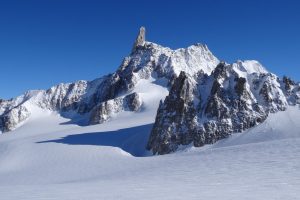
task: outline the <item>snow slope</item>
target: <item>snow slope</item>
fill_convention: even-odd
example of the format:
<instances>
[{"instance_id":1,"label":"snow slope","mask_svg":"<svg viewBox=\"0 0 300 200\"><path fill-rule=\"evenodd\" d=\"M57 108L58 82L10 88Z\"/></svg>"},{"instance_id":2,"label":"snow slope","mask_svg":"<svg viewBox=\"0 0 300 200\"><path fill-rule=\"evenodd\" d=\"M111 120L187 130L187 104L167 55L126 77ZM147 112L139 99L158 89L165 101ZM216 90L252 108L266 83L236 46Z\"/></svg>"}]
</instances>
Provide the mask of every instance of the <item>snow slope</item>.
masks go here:
<instances>
[{"instance_id":1,"label":"snow slope","mask_svg":"<svg viewBox=\"0 0 300 200\"><path fill-rule=\"evenodd\" d=\"M300 116L299 107L291 107L285 112L280 112L273 114L261 125L241 134L236 134L213 145L208 145L202 148L185 147L177 153L161 156L149 156L144 150L154 118L155 106L149 102L149 106L145 106L144 112L134 113L123 113L107 123L92 126L82 127L72 124L68 124L68 120L51 112L47 113L35 111L40 114L33 117L24 125L10 134L0 134L0 200L23 199L27 200L78 199L170 199L220 199L224 200L245 199L299 199L300 193L300 132L298 120ZM158 93L161 88L155 88Z\"/></svg>"},{"instance_id":2,"label":"snow slope","mask_svg":"<svg viewBox=\"0 0 300 200\"><path fill-rule=\"evenodd\" d=\"M238 133L225 140L220 141L216 146L228 146L248 144L262 142L267 142L276 140L287 139L291 139L295 138L296 139L300 137L300 122L299 124L300 115L299 106L297 107L288 107L287 111L276 113L278 114L271 114L266 121L262 124L246 131L242 133Z\"/></svg>"}]
</instances>

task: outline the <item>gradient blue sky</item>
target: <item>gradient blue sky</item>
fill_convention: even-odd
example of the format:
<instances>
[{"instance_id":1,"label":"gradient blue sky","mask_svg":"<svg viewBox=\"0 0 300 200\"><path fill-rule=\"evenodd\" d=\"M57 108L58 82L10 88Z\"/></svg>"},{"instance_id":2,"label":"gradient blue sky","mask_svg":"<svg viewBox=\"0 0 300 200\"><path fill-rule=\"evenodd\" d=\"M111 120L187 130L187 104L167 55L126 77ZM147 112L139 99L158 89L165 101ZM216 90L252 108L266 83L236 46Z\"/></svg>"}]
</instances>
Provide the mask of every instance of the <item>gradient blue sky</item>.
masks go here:
<instances>
[{"instance_id":1,"label":"gradient blue sky","mask_svg":"<svg viewBox=\"0 0 300 200\"><path fill-rule=\"evenodd\" d=\"M25 91L31 89L44 89L61 82L70 82L82 79L90 80L114 71L120 64L124 56L129 54L138 29L142 24L147 30L147 40L155 42L173 48L185 47L198 42L207 44L210 49L219 59L232 62L238 59L257 59L269 70L279 75L287 75L300 81L300 67L299 63L300 43L300 3L296 0L273 1L263 0L239 1L229 0L225 1L217 0L184 0L180 1L172 0L161 1L157 0L138 0L83 1L69 0L25 0L0 0L0 98L10 98L21 94Z\"/></svg>"}]
</instances>

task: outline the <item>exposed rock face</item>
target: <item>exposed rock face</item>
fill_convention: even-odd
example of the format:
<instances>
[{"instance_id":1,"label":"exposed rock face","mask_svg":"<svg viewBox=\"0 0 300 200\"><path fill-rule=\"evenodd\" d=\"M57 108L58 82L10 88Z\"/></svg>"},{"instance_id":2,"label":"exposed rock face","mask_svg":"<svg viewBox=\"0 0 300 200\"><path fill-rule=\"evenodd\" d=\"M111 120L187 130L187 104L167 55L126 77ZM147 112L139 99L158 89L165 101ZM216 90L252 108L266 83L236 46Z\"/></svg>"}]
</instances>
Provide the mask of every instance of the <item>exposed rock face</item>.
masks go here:
<instances>
[{"instance_id":1,"label":"exposed rock face","mask_svg":"<svg viewBox=\"0 0 300 200\"><path fill-rule=\"evenodd\" d=\"M137 93L133 93L123 97L121 97L109 100L102 103L97 106L92 110L90 118L90 124L95 124L102 123L108 120L115 115L122 111L132 111L136 112L140 109L142 105L142 101L140 97Z\"/></svg>"},{"instance_id":2,"label":"exposed rock face","mask_svg":"<svg viewBox=\"0 0 300 200\"><path fill-rule=\"evenodd\" d=\"M127 95L124 99L125 103L126 101L126 106L123 107L127 108L126 107L130 110L128 111L137 111L141 108L142 104L142 102L141 98L138 94L134 92L134 93Z\"/></svg>"},{"instance_id":3,"label":"exposed rock face","mask_svg":"<svg viewBox=\"0 0 300 200\"><path fill-rule=\"evenodd\" d=\"M147 148L153 150L154 153L158 153L163 152L168 153L176 150L178 146L177 144L189 144L191 139L187 137L192 130L193 132L193 127L196 123L195 119L196 111L192 105L192 87L185 73L181 72L178 78L174 82L169 94L164 101L164 103L161 102L159 107L154 125L149 139Z\"/></svg>"},{"instance_id":4,"label":"exposed rock face","mask_svg":"<svg viewBox=\"0 0 300 200\"><path fill-rule=\"evenodd\" d=\"M39 106L43 108L47 108L53 110L61 110L65 111L77 109L78 103L85 92L87 88L88 82L86 81L77 81L79 82L68 84L60 84L49 89L45 91L39 92L42 94L38 94L43 98L39 99L41 98L35 99L38 101L36 101Z\"/></svg>"},{"instance_id":5,"label":"exposed rock face","mask_svg":"<svg viewBox=\"0 0 300 200\"><path fill-rule=\"evenodd\" d=\"M293 81L289 78L285 76L283 78L283 82L285 85L285 89L286 91L290 91L291 90L294 85L295 87L295 82Z\"/></svg>"},{"instance_id":6,"label":"exposed rock face","mask_svg":"<svg viewBox=\"0 0 300 200\"><path fill-rule=\"evenodd\" d=\"M141 27L140 29L137 37L134 44L132 52L133 51L135 51L138 46L143 46L145 43L145 36L146 32L145 27Z\"/></svg>"},{"instance_id":7,"label":"exposed rock face","mask_svg":"<svg viewBox=\"0 0 300 200\"><path fill-rule=\"evenodd\" d=\"M249 63L244 64L240 61L231 65L220 63L210 75L200 73L196 76L189 76L182 72L179 77L175 80L169 95L159 107L154 125L148 142L147 149L152 150L154 154L165 154L175 151L179 145L183 145L192 144L197 147L213 143L228 136L233 133L243 131L263 122L267 118L269 113L285 110L288 105L294 105L298 103L297 97L300 93L295 91L300 86L285 80L282 81L273 74L267 72L263 69L253 73L253 69L248 67ZM293 93L286 92L292 89Z\"/></svg>"},{"instance_id":8,"label":"exposed rock face","mask_svg":"<svg viewBox=\"0 0 300 200\"><path fill-rule=\"evenodd\" d=\"M8 111L1 116L0 121L0 127L2 132L7 132L12 130L15 128L27 119L30 115L30 113L26 107L22 105L19 106L14 108L13 108Z\"/></svg>"},{"instance_id":9,"label":"exposed rock face","mask_svg":"<svg viewBox=\"0 0 300 200\"><path fill-rule=\"evenodd\" d=\"M133 100L126 99L133 104L124 104L124 100L122 97L133 93L136 86L141 80L154 79L167 79L170 87L175 77L178 77L180 72L183 71L190 75L197 73L201 69L207 73L211 72L220 61L209 51L206 45L197 44L184 49L173 50L150 42L145 41L145 30L142 26L134 45L134 49L129 56L125 58L120 66L115 73L103 77L92 81L80 81L68 84L60 84L47 90L30 91L14 99L0 103L0 119L5 122L4 113L10 113L12 108L24 105L30 111L32 106L28 106L29 104L40 108L58 112L66 117L72 117L77 114L76 119L83 117L82 123L87 121L92 124L101 123L110 119L114 116L123 111L127 111L138 112L140 107L136 105L142 104L143 100L137 92L134 96L127 96ZM1 126L0 131L5 132L12 129L12 127L8 129L5 124ZM123 106L128 106L128 108L120 108ZM135 95L139 96L138 101ZM16 122L15 128L19 124ZM70 116L69 112L73 113Z\"/></svg>"},{"instance_id":10,"label":"exposed rock face","mask_svg":"<svg viewBox=\"0 0 300 200\"><path fill-rule=\"evenodd\" d=\"M289 98L287 100L291 106L292 105L300 104L300 84L295 82L289 78L285 76L284 75L283 80L280 86L285 88L284 94Z\"/></svg>"}]
</instances>

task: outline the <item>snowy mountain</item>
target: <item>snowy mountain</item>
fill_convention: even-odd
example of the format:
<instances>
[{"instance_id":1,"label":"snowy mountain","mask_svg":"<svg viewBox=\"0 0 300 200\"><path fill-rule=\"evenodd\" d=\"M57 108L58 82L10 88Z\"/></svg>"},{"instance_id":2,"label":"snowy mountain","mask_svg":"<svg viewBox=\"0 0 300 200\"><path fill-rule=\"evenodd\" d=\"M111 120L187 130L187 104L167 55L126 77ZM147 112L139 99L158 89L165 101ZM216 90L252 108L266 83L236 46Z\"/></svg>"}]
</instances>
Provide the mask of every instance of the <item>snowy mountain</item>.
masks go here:
<instances>
[{"instance_id":1,"label":"snowy mountain","mask_svg":"<svg viewBox=\"0 0 300 200\"><path fill-rule=\"evenodd\" d=\"M274 113L280 111L285 111L290 106L294 106L300 103L300 84L297 84L285 77L281 80L275 75L265 70L262 65L255 61L240 61L229 65L221 61L210 75L202 71L195 76L191 76L183 71L174 82L169 94L164 101L159 107L147 148L155 153L162 154L173 152L181 145L185 145L192 144L197 147L214 143L219 140L227 137L231 134L241 132L260 124L265 121L270 113Z\"/></svg>"},{"instance_id":2,"label":"snowy mountain","mask_svg":"<svg viewBox=\"0 0 300 200\"><path fill-rule=\"evenodd\" d=\"M90 81L80 81L68 84L60 84L47 90L31 91L27 92L23 95L11 100L1 100L0 105L0 129L2 133L11 131L25 124L32 117L36 115L35 111L40 108L46 112L53 112L70 119L70 123L81 125L94 125L112 120L122 113L138 113L152 110L152 117L155 118L155 112L158 108L155 120L148 143L147 148L155 154L164 154L176 151L180 145L187 145L191 144L197 147L213 143L234 133L241 132L260 124L268 118L268 114L286 110L288 106L294 106L300 103L300 85L286 77L281 80L275 75L269 72L257 61L238 61L232 64L221 62L211 53L206 45L198 44L182 49L173 50L145 40L145 28L141 27L130 55L125 58L115 73Z\"/></svg>"},{"instance_id":3,"label":"snowy mountain","mask_svg":"<svg viewBox=\"0 0 300 200\"><path fill-rule=\"evenodd\" d=\"M33 113L31 107L36 106L48 110L58 112L63 116L70 118L77 123L84 125L100 123L106 121L120 112L125 111L137 112L141 110L143 105L143 101L148 101L142 98L145 93L150 93L153 91L141 91L142 93L135 93L135 88L142 82L149 82L166 88L182 70L191 75L195 74L200 70L210 73L219 62L217 58L213 55L205 45L197 44L184 49L173 50L150 42L145 42L145 29L141 28L132 51L130 55L124 59L121 65L115 73L100 78L92 81L80 81L69 84L60 84L47 90L34 91L30 91L14 99L0 102L0 131L5 132L13 130L26 122ZM164 98L166 94L162 93L160 98ZM158 102L152 102L158 106Z\"/></svg>"},{"instance_id":4,"label":"snowy mountain","mask_svg":"<svg viewBox=\"0 0 300 200\"><path fill-rule=\"evenodd\" d=\"M300 85L286 77L280 78L269 72L258 61L238 61L232 64L221 62L211 53L205 45L197 44L184 49L173 50L145 40L145 29L141 28L129 56L125 58L115 73L90 81L78 81L74 83L60 84L49 89L29 91L19 97L8 100L0 100L0 136L0 199L7 200L64 199L69 200L128 199L179 199L206 199L229 200L252 199L277 200L284 199L293 200L299 198L300 172L299 156L300 152ZM168 154L159 156L154 154Z\"/></svg>"}]
</instances>

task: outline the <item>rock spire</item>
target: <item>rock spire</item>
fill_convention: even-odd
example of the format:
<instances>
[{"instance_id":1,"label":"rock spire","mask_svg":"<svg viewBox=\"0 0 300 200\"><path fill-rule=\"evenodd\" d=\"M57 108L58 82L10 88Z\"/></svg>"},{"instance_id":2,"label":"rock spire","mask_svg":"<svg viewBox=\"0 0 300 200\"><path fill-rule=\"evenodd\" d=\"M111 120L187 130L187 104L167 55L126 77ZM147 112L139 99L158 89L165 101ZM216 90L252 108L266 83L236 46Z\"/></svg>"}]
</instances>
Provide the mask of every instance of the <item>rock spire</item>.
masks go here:
<instances>
[{"instance_id":1,"label":"rock spire","mask_svg":"<svg viewBox=\"0 0 300 200\"><path fill-rule=\"evenodd\" d=\"M141 26L143 27L140 27L138 35L136 39L133 47L133 51L139 46L143 46L145 42L145 34L146 32L145 27Z\"/></svg>"}]
</instances>

